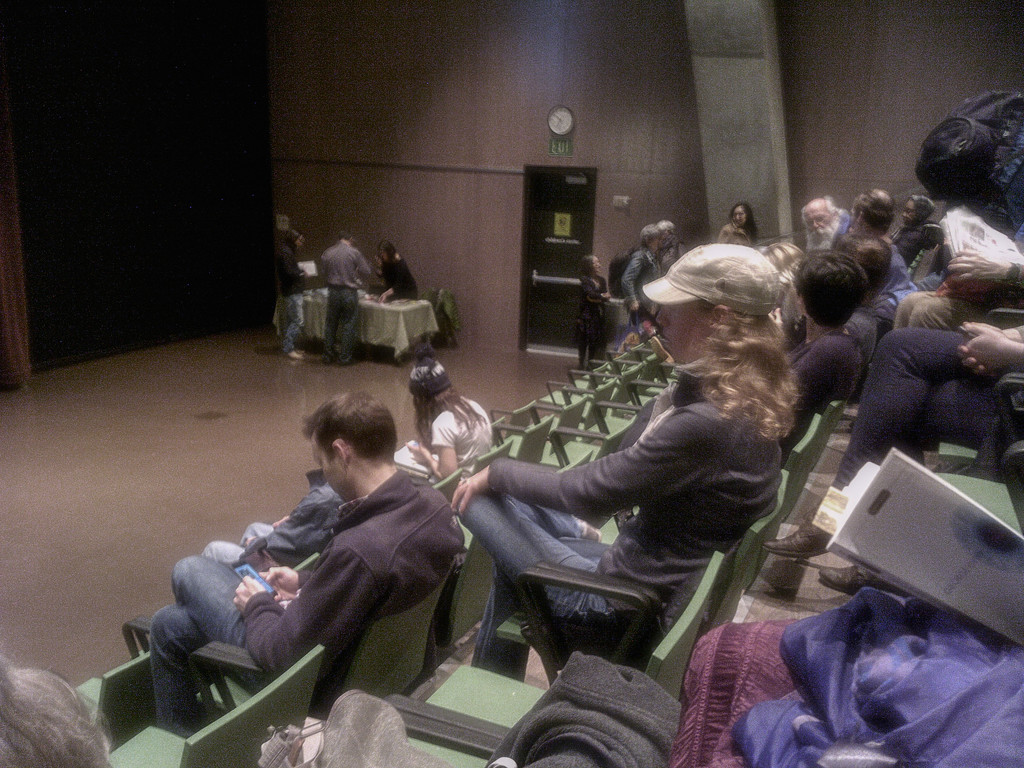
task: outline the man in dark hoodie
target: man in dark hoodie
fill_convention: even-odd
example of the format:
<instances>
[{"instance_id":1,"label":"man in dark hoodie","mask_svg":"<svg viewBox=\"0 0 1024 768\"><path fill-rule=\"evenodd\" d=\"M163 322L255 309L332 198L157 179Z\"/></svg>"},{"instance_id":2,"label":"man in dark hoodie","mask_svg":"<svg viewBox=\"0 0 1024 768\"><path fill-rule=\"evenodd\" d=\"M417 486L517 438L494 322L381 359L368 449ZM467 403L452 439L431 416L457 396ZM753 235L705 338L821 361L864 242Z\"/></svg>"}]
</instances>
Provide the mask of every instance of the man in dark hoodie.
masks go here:
<instances>
[{"instance_id":1,"label":"man in dark hoodie","mask_svg":"<svg viewBox=\"0 0 1024 768\"><path fill-rule=\"evenodd\" d=\"M261 576L276 590L272 594L251 577L241 578L230 566L202 557L187 557L176 565L171 579L176 603L158 611L152 621L151 658L158 725L183 736L202 726L203 711L188 669L188 654L214 639L246 648L263 670L282 671L318 643L327 648L318 693L322 702L341 692L331 690L363 630L373 617L399 613L417 604L435 589L447 575L455 555L462 549L462 534L444 497L428 486L416 485L393 465L397 431L388 408L364 393L345 393L325 402L306 420L304 433L312 441L313 453L331 487L349 501L340 507L333 537L312 570L301 573L286 567L272 568Z\"/></svg>"}]
</instances>

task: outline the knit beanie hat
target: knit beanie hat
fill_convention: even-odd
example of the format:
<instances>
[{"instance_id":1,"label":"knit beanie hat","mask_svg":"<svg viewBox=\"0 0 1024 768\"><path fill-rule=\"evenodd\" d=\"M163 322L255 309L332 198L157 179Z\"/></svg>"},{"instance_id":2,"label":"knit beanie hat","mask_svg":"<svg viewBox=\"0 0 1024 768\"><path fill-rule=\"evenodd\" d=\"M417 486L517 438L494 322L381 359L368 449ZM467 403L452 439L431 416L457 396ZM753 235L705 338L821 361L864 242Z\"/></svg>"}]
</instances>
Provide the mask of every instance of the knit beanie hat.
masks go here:
<instances>
[{"instance_id":1,"label":"knit beanie hat","mask_svg":"<svg viewBox=\"0 0 1024 768\"><path fill-rule=\"evenodd\" d=\"M444 368L435 358L435 352L430 344L425 343L417 346L414 352L414 366L410 374L409 389L414 396L429 397L439 394L452 386L451 382Z\"/></svg>"}]
</instances>

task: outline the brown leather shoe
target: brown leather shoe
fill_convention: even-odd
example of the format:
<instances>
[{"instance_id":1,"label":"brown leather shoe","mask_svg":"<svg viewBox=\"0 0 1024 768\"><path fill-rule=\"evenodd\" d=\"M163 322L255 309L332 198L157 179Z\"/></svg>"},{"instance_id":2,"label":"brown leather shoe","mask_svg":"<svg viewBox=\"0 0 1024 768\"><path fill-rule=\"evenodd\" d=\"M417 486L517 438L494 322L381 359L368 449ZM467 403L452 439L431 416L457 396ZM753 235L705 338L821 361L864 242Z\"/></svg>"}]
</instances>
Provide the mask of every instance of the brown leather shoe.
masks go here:
<instances>
[{"instance_id":1,"label":"brown leather shoe","mask_svg":"<svg viewBox=\"0 0 1024 768\"><path fill-rule=\"evenodd\" d=\"M764 542L764 548L776 555L793 558L809 558L824 554L830 537L828 533L812 525L806 525L799 528L793 533L783 538Z\"/></svg>"},{"instance_id":2,"label":"brown leather shoe","mask_svg":"<svg viewBox=\"0 0 1024 768\"><path fill-rule=\"evenodd\" d=\"M881 587L880 582L867 572L855 565L844 567L823 567L819 569L818 576L820 583L828 587L847 594L854 595L863 587L868 586Z\"/></svg>"}]
</instances>

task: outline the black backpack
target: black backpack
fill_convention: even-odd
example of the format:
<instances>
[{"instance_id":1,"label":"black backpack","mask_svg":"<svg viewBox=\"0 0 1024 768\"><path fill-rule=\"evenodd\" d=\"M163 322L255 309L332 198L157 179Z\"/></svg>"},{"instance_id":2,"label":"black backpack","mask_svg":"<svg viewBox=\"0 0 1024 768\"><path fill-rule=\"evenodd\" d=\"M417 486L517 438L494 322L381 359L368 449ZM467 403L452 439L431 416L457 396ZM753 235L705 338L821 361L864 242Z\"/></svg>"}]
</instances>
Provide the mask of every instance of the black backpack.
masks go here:
<instances>
[{"instance_id":1,"label":"black backpack","mask_svg":"<svg viewBox=\"0 0 1024 768\"><path fill-rule=\"evenodd\" d=\"M617 254L610 260L608 270L608 289L611 295L616 298L623 298L623 293L621 283L621 278L629 264L631 257L634 252L631 248Z\"/></svg>"},{"instance_id":2,"label":"black backpack","mask_svg":"<svg viewBox=\"0 0 1024 768\"><path fill-rule=\"evenodd\" d=\"M989 91L967 99L935 127L924 140L915 169L917 177L932 196L941 199L989 204L998 201L1003 192L1000 177L1007 164L1022 154L1013 148L1024 121L1024 96L1020 92L1002 91Z\"/></svg>"}]
</instances>

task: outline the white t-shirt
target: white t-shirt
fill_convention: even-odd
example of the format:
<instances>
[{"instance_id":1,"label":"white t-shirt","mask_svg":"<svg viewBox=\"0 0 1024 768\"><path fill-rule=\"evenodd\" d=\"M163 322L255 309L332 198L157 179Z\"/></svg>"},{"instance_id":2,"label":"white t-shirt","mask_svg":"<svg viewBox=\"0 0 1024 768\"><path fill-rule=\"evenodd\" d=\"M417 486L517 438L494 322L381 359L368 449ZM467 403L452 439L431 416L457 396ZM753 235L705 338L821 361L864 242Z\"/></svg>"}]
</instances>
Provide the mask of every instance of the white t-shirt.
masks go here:
<instances>
[{"instance_id":1,"label":"white t-shirt","mask_svg":"<svg viewBox=\"0 0 1024 768\"><path fill-rule=\"evenodd\" d=\"M490 419L480 405L474 401L466 399L470 406L483 420L481 424L461 424L456 421L455 414L451 411L442 412L432 423L431 440L435 452L444 447L452 447L455 451L459 468L470 468L476 458L485 453L492 447L492 433Z\"/></svg>"}]
</instances>

